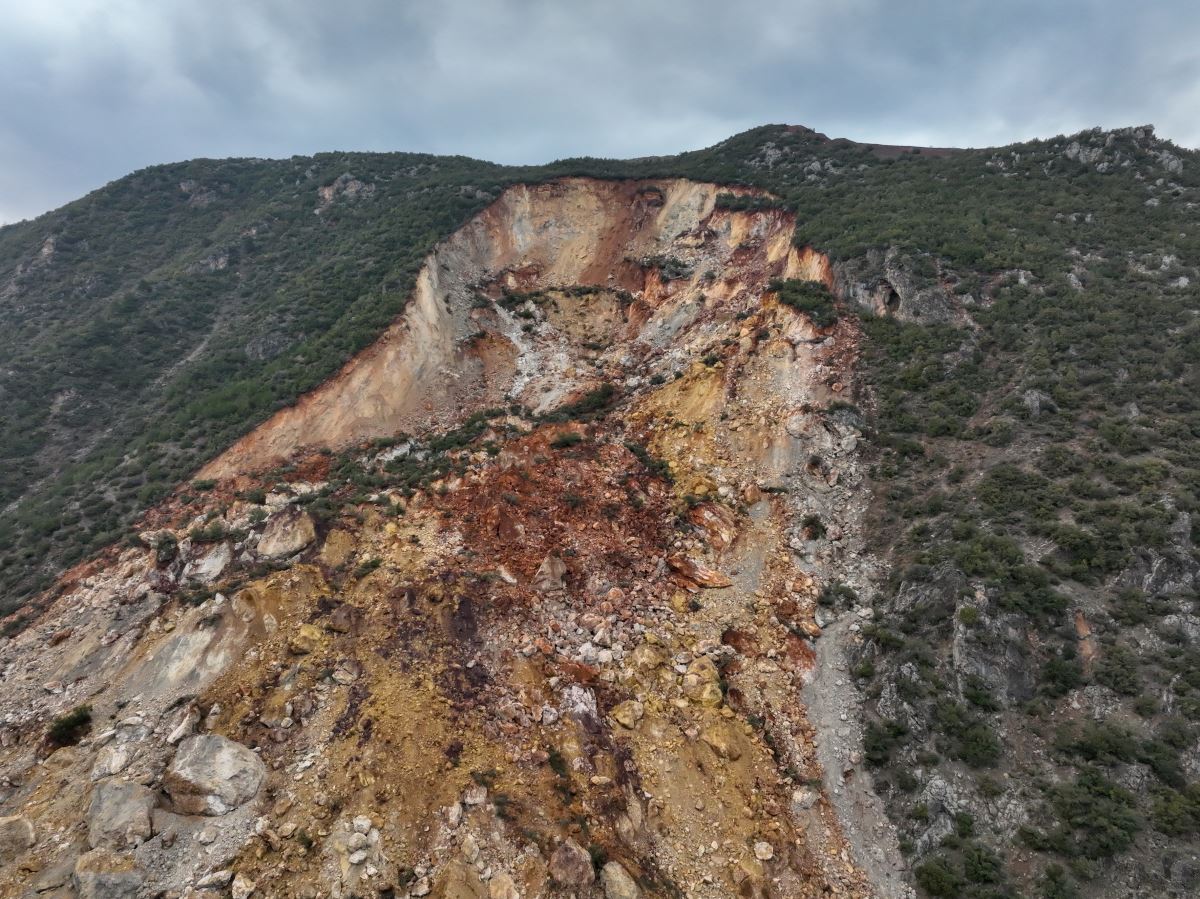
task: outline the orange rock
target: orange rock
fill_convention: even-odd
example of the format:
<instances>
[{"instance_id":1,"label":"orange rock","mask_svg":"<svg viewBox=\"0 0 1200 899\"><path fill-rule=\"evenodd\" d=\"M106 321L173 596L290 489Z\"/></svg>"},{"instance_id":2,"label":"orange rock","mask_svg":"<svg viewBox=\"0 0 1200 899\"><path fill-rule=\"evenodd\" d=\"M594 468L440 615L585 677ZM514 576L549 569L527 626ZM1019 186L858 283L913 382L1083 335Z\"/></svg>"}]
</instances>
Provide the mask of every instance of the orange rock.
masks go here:
<instances>
[{"instance_id":1,"label":"orange rock","mask_svg":"<svg viewBox=\"0 0 1200 899\"><path fill-rule=\"evenodd\" d=\"M667 562L671 569L684 581L699 587L712 588L720 588L732 586L732 580L725 575L692 558L680 555L676 555L667 557Z\"/></svg>"}]
</instances>

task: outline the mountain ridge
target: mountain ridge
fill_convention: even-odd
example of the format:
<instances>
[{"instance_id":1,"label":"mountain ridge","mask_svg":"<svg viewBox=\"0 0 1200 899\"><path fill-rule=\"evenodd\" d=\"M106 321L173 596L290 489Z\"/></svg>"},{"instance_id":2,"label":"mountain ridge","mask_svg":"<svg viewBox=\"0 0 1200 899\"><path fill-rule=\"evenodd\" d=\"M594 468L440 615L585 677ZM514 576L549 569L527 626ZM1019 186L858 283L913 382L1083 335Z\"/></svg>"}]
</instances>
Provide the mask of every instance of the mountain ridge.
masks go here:
<instances>
[{"instance_id":1,"label":"mountain ridge","mask_svg":"<svg viewBox=\"0 0 1200 899\"><path fill-rule=\"evenodd\" d=\"M1196 157L1140 127L946 155L878 153L808 132L767 126L673 159L566 161L518 173L459 159L388 169L379 154L146 170L40 236L0 230L5 402L5 604L2 809L18 849L0 877L42 876L20 847L61 833L74 852L61 889L193 890L222 869L265 894L354 893L373 879L395 894L487 895L539 895L570 887L646 894L843 895L1126 895L1148 877L1160 895L1186 895L1195 883L1200 759L1197 732L1198 443ZM391 795L343 782L329 798L287 786L284 771L366 750L378 777L402 746L408 797L442 776L403 753L448 753L449 794L410 821ZM196 746L240 757L238 745L271 762L249 800L236 788L207 824L180 767ZM684 861L695 813L672 798L668 746L720 821L718 846ZM398 362L343 395L329 376L384 345ZM432 730L418 735L385 710L408 694ZM199 871L168 842L214 831ZM236 454L195 473L246 434L282 452ZM488 734L506 757L472 742L455 751L450 733ZM291 805L325 824L299 842ZM69 723L80 704L93 705L94 733ZM747 832L728 784L749 790ZM118 810L137 826L114 836L105 821ZM46 790L96 782L45 806ZM562 804L580 831L542 816ZM243 846L254 808L265 830ZM388 417L410 399L417 418ZM414 348L443 347L425 366ZM437 845L413 843L426 825Z\"/></svg>"}]
</instances>

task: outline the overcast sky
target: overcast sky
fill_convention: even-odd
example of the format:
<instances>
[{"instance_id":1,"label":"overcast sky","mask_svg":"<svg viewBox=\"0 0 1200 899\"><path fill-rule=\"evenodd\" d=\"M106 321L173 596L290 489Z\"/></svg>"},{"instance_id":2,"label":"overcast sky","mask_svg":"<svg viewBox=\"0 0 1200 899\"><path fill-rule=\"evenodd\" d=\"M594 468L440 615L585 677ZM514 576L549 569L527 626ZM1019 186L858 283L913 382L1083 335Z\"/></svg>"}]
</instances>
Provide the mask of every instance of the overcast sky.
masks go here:
<instances>
[{"instance_id":1,"label":"overcast sky","mask_svg":"<svg viewBox=\"0 0 1200 899\"><path fill-rule=\"evenodd\" d=\"M803 124L832 135L880 143L982 146L1091 128L1154 123L1160 134L1188 147L1200 147L1200 2L1191 0L701 0L224 0L0 0L0 223L34 216L145 165L203 156L286 156L341 149L459 153L506 163L537 163L573 155L638 156L705 147L748 127L769 122Z\"/></svg>"}]
</instances>

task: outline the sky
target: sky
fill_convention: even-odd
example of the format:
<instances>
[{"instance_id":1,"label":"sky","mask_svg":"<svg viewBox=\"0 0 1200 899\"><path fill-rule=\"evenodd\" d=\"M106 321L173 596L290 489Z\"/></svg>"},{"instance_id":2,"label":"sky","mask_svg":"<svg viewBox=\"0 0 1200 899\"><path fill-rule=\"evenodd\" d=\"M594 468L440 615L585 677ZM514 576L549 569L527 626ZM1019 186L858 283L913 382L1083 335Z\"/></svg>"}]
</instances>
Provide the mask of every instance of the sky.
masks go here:
<instances>
[{"instance_id":1,"label":"sky","mask_svg":"<svg viewBox=\"0 0 1200 899\"><path fill-rule=\"evenodd\" d=\"M539 163L577 155L624 157L664 154L705 147L757 124L788 123L866 142L944 146L988 146L1082 130L1154 123L1159 134L1187 147L1200 148L1200 6L1195 0L822 0L337 0L0 0L0 224L35 216L141 167L197 157L279 157L333 150L399 150L462 154L504 163Z\"/></svg>"}]
</instances>

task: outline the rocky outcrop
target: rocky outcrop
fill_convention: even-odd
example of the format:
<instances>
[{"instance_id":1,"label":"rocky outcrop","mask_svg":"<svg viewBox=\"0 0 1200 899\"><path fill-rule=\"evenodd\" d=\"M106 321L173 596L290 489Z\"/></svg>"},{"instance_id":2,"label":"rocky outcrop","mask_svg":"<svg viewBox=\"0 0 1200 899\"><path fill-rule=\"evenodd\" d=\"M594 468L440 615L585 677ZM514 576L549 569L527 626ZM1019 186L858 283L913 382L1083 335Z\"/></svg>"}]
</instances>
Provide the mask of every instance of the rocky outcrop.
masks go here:
<instances>
[{"instance_id":1,"label":"rocky outcrop","mask_svg":"<svg viewBox=\"0 0 1200 899\"><path fill-rule=\"evenodd\" d=\"M164 786L176 810L185 814L222 816L248 802L256 796L267 771L259 757L243 745L214 734L192 736L182 741L164 777Z\"/></svg>"},{"instance_id":2,"label":"rocky outcrop","mask_svg":"<svg viewBox=\"0 0 1200 899\"><path fill-rule=\"evenodd\" d=\"M903 321L929 324L957 322L963 317L950 294L940 282L935 268L924 275L917 275L912 268L912 260L907 259L893 247L885 251L871 249L865 255L838 263L833 269L832 286L837 295L878 316L891 316ZM924 259L924 263L930 267L936 266L932 259Z\"/></svg>"}]
</instances>

